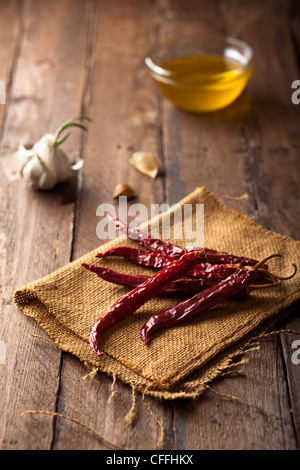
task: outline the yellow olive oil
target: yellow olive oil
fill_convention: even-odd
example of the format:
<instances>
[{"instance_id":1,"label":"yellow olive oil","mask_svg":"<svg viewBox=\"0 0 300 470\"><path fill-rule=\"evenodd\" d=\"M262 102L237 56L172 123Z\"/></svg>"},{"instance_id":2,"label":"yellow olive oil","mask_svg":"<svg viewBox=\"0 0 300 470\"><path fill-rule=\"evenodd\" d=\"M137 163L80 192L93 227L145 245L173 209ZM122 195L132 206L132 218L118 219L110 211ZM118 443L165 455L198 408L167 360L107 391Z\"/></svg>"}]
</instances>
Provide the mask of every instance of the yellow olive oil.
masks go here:
<instances>
[{"instance_id":1,"label":"yellow olive oil","mask_svg":"<svg viewBox=\"0 0 300 470\"><path fill-rule=\"evenodd\" d=\"M164 72L163 74L153 73L152 75L163 95L179 108L190 111L202 112L203 111L213 111L225 107L234 101L241 93L245 87L251 73L251 68L243 68L239 62L220 56L189 56L177 58L160 63L159 66Z\"/></svg>"}]
</instances>

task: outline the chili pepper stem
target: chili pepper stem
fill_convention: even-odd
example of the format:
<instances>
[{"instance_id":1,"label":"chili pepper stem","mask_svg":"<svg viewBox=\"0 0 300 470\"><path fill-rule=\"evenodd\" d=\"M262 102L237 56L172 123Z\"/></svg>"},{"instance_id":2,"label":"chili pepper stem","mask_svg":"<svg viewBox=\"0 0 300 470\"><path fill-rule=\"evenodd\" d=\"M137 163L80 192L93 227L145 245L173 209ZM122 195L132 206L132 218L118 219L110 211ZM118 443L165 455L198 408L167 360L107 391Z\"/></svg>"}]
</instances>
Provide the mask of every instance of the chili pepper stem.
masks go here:
<instances>
[{"instance_id":1,"label":"chili pepper stem","mask_svg":"<svg viewBox=\"0 0 300 470\"><path fill-rule=\"evenodd\" d=\"M282 257L282 255L280 254L274 254L270 255L266 257L261 260L255 265L253 266L253 270L257 271L259 267L260 268L263 265L269 260L276 257Z\"/></svg>"},{"instance_id":2,"label":"chili pepper stem","mask_svg":"<svg viewBox=\"0 0 300 470\"><path fill-rule=\"evenodd\" d=\"M279 285L281 280L286 280L290 279L295 276L295 275L297 271L297 267L295 263L292 264L293 268L294 268L292 273L291 274L287 276L283 276L275 274L271 272L266 269L259 267L261 266L269 259L273 258L274 257L282 257L282 255L276 254L267 257L260 261L257 265L253 267L253 269L256 273L262 273L268 277L272 281L271 283L259 284L250 284L247 289L248 294L249 293L253 290Z\"/></svg>"},{"instance_id":3,"label":"chili pepper stem","mask_svg":"<svg viewBox=\"0 0 300 470\"><path fill-rule=\"evenodd\" d=\"M297 271L297 267L295 263L292 264L292 265L294 269L292 273L291 274L287 276L283 276L272 273L272 276L275 276L273 277L279 280L288 280L295 276L295 275Z\"/></svg>"},{"instance_id":4,"label":"chili pepper stem","mask_svg":"<svg viewBox=\"0 0 300 470\"><path fill-rule=\"evenodd\" d=\"M263 284L251 284L248 286L248 290L250 294L251 290L254 290L262 288L273 287L280 284L279 280L278 282L269 283Z\"/></svg>"}]
</instances>

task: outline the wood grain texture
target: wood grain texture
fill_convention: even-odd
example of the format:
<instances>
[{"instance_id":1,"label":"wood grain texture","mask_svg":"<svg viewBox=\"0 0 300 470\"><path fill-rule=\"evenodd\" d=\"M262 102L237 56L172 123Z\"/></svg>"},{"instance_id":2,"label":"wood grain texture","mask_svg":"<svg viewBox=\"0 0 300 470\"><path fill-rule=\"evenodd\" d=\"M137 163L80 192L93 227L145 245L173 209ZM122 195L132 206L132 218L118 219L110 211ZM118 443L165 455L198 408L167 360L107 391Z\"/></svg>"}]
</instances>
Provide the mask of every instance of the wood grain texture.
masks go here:
<instances>
[{"instance_id":1,"label":"wood grain texture","mask_svg":"<svg viewBox=\"0 0 300 470\"><path fill-rule=\"evenodd\" d=\"M1 69L8 86L8 104L0 109L1 146L0 199L0 217L1 284L0 339L7 345L6 364L0 364L1 396L0 449L109 449L111 447L90 432L62 418L34 416L21 417L20 412L31 408L62 413L83 422L113 442L129 449L149 449L160 438L160 428L151 416L140 394L136 394L135 420L131 425L125 420L134 399L130 387L103 374L85 378L89 370L74 357L61 352L52 344L30 334L45 335L35 322L23 316L13 305L12 296L15 289L50 272L102 244L96 233L98 204L109 202L119 207L111 198L116 184L126 182L136 189L137 197L129 204L144 203L149 210L152 203L175 203L200 185L219 195L223 203L248 215L268 229L299 239L299 108L291 103L291 82L299 77L299 45L297 3L286 0L224 0L208 2L196 0L121 0L90 0L83 2L72 0L20 0L0 3ZM197 400L164 402L146 397L146 403L166 430L161 449L300 449L300 366L291 362L291 345L296 335L282 334L263 341L259 350L250 351L245 357L250 360L242 367L244 375L231 375L212 384L214 390L222 395L236 396L238 400L219 396L208 390ZM228 108L206 115L186 113L175 108L159 95L145 68L144 58L148 51L166 39L179 34L193 38L230 35L248 41L255 51L254 73L243 95ZM61 121L82 113L93 118L86 135L75 131L64 145L71 157L82 153L85 167L78 177L48 193L34 193L20 179L14 163L14 155L19 143L30 145L47 131L54 130ZM139 173L127 162L131 154L140 150L151 151L159 158L161 173L154 181ZM291 311L290 321L278 327L299 330L300 324L296 305ZM248 194L248 199L233 200L244 193Z\"/></svg>"},{"instance_id":2,"label":"wood grain texture","mask_svg":"<svg viewBox=\"0 0 300 470\"><path fill-rule=\"evenodd\" d=\"M180 12L174 8L174 23L168 23L169 29L180 27L183 34L197 27L208 34L224 34L248 41L254 47L255 61L254 74L242 96L228 108L206 116L186 115L162 99L164 150L166 173L166 196L172 203L199 184L217 193L237 197L245 192L250 196L247 201L233 201L223 198L227 205L246 213L259 223L270 229L295 237L299 236L298 217L290 216L281 197L287 187L290 214L298 213L299 207L299 188L293 181L299 174L298 153L291 139L296 136L295 127L299 125L298 110L291 103L290 85L297 72L291 42L287 39L289 35L289 10L287 4L265 2L263 10L252 2L222 2L218 5L210 4L212 9L198 19L196 2L191 1L184 17L189 23L180 22ZM286 352L282 368L276 366L280 356L281 346L274 340L274 346L262 350L267 352L260 372L253 360L245 367L246 381L240 378L223 381L216 388L221 393L242 397L241 401L221 400L212 396L197 408L197 422L205 423L203 433L195 440L195 404L191 405L194 411L187 418L184 406L175 408L174 421L180 430L179 447L268 449L295 448L298 439L295 435L295 420L288 410L290 395L296 393L298 380L292 375L294 381L290 391L284 384L285 361L291 367L290 357ZM165 14L170 15L174 2L163 2ZM266 383L277 384L275 392L270 397ZM279 149L274 149L274 143L290 141L283 157L283 144L278 144ZM283 158L287 158L289 163L281 173L278 169ZM234 433L230 432L233 422L239 421ZM280 42L276 40L278 29L282 33ZM273 153L280 154L274 163ZM266 16L271 20L263 27ZM266 376L272 369L272 376L265 380ZM210 23L208 17L214 17L216 21ZM285 227L276 224L276 220L280 221ZM291 344L291 338L283 340ZM289 171L294 167L293 176ZM300 327L296 321L296 331ZM272 426L272 434L267 430Z\"/></svg>"},{"instance_id":3,"label":"wood grain texture","mask_svg":"<svg viewBox=\"0 0 300 470\"><path fill-rule=\"evenodd\" d=\"M82 183L82 190L76 220L76 229L73 247L73 258L75 259L105 242L97 237L96 228L99 219L96 215L97 206L103 203L113 203L112 196L115 187L118 183L125 182L131 185L137 193L137 197L132 203L144 203L150 210L150 204L163 202L163 181L160 177L155 181L137 172L127 161L134 151L151 151L158 159L162 159L160 144L160 125L156 94L148 93L149 79L146 74L143 59L151 45L152 32L149 20L152 14L152 2L144 1L119 2L115 0L94 2L92 6L93 15L90 19L90 28L94 31L90 38L90 57L89 98L85 112L91 116L93 120L85 140L84 151L84 173ZM135 426L129 426L125 418L132 405L132 390L127 386L117 382L115 399L108 403L111 392L112 378L100 377L95 380L80 381L82 387L76 387L76 399L74 399L74 387L68 385L72 377L81 377L88 372L70 357L65 355L63 365L62 387L58 403L58 412L79 418L112 441L124 447L141 449L153 446L159 440L160 430L151 417L140 396L137 396L137 417ZM107 445L88 435L81 436L80 441L75 439L69 429L74 429L74 425L64 420L58 420L58 433L53 448L76 448L80 442L80 448L97 449L106 449ZM164 409L155 402L150 407L160 418L164 420ZM118 202L114 202L117 211Z\"/></svg>"},{"instance_id":4,"label":"wood grain texture","mask_svg":"<svg viewBox=\"0 0 300 470\"><path fill-rule=\"evenodd\" d=\"M61 353L56 347L42 340L28 337L29 334L43 334L37 326L15 309L12 300L14 290L25 283L50 273L70 260L73 231L74 201L67 198L68 193L77 181L71 181L65 186L58 187L51 193L38 193L31 190L19 176L15 153L20 143L31 144L47 131L53 131L63 121L71 116L80 114L84 74L86 26L82 29L86 15L85 6L72 8L77 2L68 1L60 2L54 0L49 2L23 1L22 16L22 35L19 39L19 53L14 59L14 67L2 140L1 167L1 213L6 215L0 219L1 247L5 255L1 258L2 298L0 336L6 345L6 363L0 376L2 392L1 397L2 422L0 434L2 449L50 449L53 436L53 418L43 421L35 417L29 418L20 417L20 412L30 409L55 410L59 384ZM65 144L71 155L79 151L78 135ZM15 21L21 21L16 10ZM72 53L76 47L76 56Z\"/></svg>"},{"instance_id":5,"label":"wood grain texture","mask_svg":"<svg viewBox=\"0 0 300 470\"><path fill-rule=\"evenodd\" d=\"M91 83L89 112L93 120L84 150L85 161L82 198L81 197L74 255L76 258L104 242L96 236L96 226L99 219L96 215L97 206L103 203L113 203L112 196L117 183L129 183L135 190L137 197L132 203L143 203L149 208L152 202L163 203L163 178L152 179L137 172L127 161L134 151L151 151L160 161L162 158L160 144L160 123L157 102L157 96L149 91L150 79L147 75L143 59L149 49L153 38L151 23L153 12L152 2L140 2L136 1L124 2L114 1L108 2L104 0L97 2L96 12L95 35L93 42ZM116 201L115 208L119 209Z\"/></svg>"},{"instance_id":6,"label":"wood grain texture","mask_svg":"<svg viewBox=\"0 0 300 470\"><path fill-rule=\"evenodd\" d=\"M299 141L298 137L299 119L299 109L291 101L291 84L299 74L297 51L291 37L290 25L295 24L290 2L279 2L265 3L264 17L257 15L247 15L247 20L243 20L243 29L238 26L242 23L236 20L245 18L251 3L239 3L227 12L226 23L232 34L238 37L241 33L253 46L256 66L252 82L248 83L251 100L243 125L243 132L246 151L245 155L253 191L258 222L270 230L299 239L299 202L300 196L298 180L299 176ZM296 404L299 399L300 377L291 361L291 345L295 336L284 334L278 347L283 350L284 366L289 372L288 400ZM299 446L299 413L292 413L291 422L294 427L296 441ZM285 327L299 331L300 323L296 318L286 323ZM295 305L294 317L298 309ZM266 24L266 18L271 19ZM263 42L264 48L260 47Z\"/></svg>"},{"instance_id":7,"label":"wood grain texture","mask_svg":"<svg viewBox=\"0 0 300 470\"><path fill-rule=\"evenodd\" d=\"M22 11L21 3L18 1L5 2L4 0L0 4L1 17L0 42L1 40L0 63L0 80L4 81L5 85L6 103L9 99L10 87L14 71L14 63L19 52L19 40L21 36L21 23ZM0 127L2 132L5 115L8 107L5 105L0 105Z\"/></svg>"}]
</instances>

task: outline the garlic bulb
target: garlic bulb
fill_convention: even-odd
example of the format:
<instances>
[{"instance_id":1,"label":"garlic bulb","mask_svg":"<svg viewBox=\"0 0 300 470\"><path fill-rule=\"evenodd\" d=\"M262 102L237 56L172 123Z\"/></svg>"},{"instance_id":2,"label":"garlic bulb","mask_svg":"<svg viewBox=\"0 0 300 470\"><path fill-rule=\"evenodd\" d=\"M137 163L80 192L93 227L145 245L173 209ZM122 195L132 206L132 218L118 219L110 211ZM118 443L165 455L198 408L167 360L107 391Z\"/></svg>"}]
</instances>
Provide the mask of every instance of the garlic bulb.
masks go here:
<instances>
[{"instance_id":1,"label":"garlic bulb","mask_svg":"<svg viewBox=\"0 0 300 470\"><path fill-rule=\"evenodd\" d=\"M70 178L72 172L82 167L82 162L78 162L72 166L66 153L59 147L62 142L64 142L70 133L59 139L63 131L67 128L73 126L77 126L84 130L88 129L81 124L76 122L79 119L89 119L83 116L68 121L58 128L54 134L45 134L39 141L35 143L31 149L27 149L22 145L19 146L18 156L22 167L21 172L22 177L26 180L28 184L37 190L50 190L58 183L62 182Z\"/></svg>"}]
</instances>

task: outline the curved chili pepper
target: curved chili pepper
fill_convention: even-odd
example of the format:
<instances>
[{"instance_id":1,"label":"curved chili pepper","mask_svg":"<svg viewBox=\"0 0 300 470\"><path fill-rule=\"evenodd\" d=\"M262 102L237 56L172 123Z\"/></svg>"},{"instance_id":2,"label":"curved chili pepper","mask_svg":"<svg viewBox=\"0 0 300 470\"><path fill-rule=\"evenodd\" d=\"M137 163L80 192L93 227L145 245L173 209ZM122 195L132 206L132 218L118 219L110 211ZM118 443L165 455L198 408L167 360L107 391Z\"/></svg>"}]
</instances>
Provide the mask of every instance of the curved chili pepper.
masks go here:
<instances>
[{"instance_id":1,"label":"curved chili pepper","mask_svg":"<svg viewBox=\"0 0 300 470\"><path fill-rule=\"evenodd\" d=\"M218 252L216 253L220 256L216 258L212 258L211 263L223 264L222 263L226 264L229 263L236 264L240 264L243 266L253 266L257 264L257 260L250 258L247 257L234 255L229 253L222 252ZM206 253L214 253L214 251L209 249L206 249ZM191 252L188 249L187 252Z\"/></svg>"},{"instance_id":2,"label":"curved chili pepper","mask_svg":"<svg viewBox=\"0 0 300 470\"><path fill-rule=\"evenodd\" d=\"M119 219L115 217L110 213L108 213L108 217L118 230L125 234L131 239L137 241L141 245L147 248L152 251L159 252L174 257L179 258L186 253L185 249L178 246L161 240L156 238L152 238L148 233L137 230L127 225Z\"/></svg>"},{"instance_id":3,"label":"curved chili pepper","mask_svg":"<svg viewBox=\"0 0 300 470\"><path fill-rule=\"evenodd\" d=\"M205 260L208 255L200 251L185 254L178 260L175 261L148 279L142 284L124 295L115 302L104 315L99 318L92 328L89 339L91 348L99 356L103 355L99 348L99 342L102 332L123 318L133 313L149 300L157 295L172 281L184 276L192 267L201 260Z\"/></svg>"},{"instance_id":4,"label":"curved chili pepper","mask_svg":"<svg viewBox=\"0 0 300 470\"><path fill-rule=\"evenodd\" d=\"M106 252L97 254L96 257L101 258L109 256L118 256L123 257L139 265L152 268L161 269L174 262L174 258L164 254L157 252L150 252L139 249L128 247L116 247L106 251Z\"/></svg>"},{"instance_id":5,"label":"curved chili pepper","mask_svg":"<svg viewBox=\"0 0 300 470\"><path fill-rule=\"evenodd\" d=\"M193 251L197 251L201 250L207 253L215 254L219 254L220 258L211 259L211 263L231 263L235 264L239 263L243 265L254 266L257 262L257 260L246 257L242 257L219 251L207 248L187 247L184 248L168 242L163 241L157 238L153 238L147 233L134 229L127 225L119 219L115 217L110 213L107 215L116 228L133 240L137 241L141 245L155 252L160 252L174 258L179 258L184 254Z\"/></svg>"},{"instance_id":6,"label":"curved chili pepper","mask_svg":"<svg viewBox=\"0 0 300 470\"><path fill-rule=\"evenodd\" d=\"M82 265L87 269L93 272L106 281L132 289L137 287L147 280L151 276L141 275L130 275L117 272L105 267L102 267L94 265L90 265L83 263ZM161 296L182 296L193 295L215 284L214 282L204 279L191 278L186 280L180 279L173 281L158 294Z\"/></svg>"},{"instance_id":7,"label":"curved chili pepper","mask_svg":"<svg viewBox=\"0 0 300 470\"><path fill-rule=\"evenodd\" d=\"M227 277L231 274L236 272L237 268L242 266L240 263L236 264L217 264L203 263L198 265L190 271L189 271L188 275L198 278L205 278L205 279L217 282Z\"/></svg>"},{"instance_id":8,"label":"curved chili pepper","mask_svg":"<svg viewBox=\"0 0 300 470\"><path fill-rule=\"evenodd\" d=\"M224 301L243 290L255 279L256 275L254 270L250 268L241 268L224 280L217 284L207 289L191 298L152 316L142 327L140 331L140 337L145 344L149 341L151 335L156 331L160 329L176 325L212 307Z\"/></svg>"},{"instance_id":9,"label":"curved chili pepper","mask_svg":"<svg viewBox=\"0 0 300 470\"><path fill-rule=\"evenodd\" d=\"M282 276L271 273L264 268L265 264L269 259L282 256L279 254L272 254L259 261L254 267L243 267L241 268L224 280L213 286L208 288L191 298L165 310L153 316L144 324L140 330L140 337L144 343L148 342L151 335L156 331L160 329L176 325L214 306L235 296L244 295L249 291L278 285L280 280L288 280L295 276L298 267L293 263L293 270L291 274L287 276ZM252 282L261 277L265 281L272 281L269 283L257 284Z\"/></svg>"},{"instance_id":10,"label":"curved chili pepper","mask_svg":"<svg viewBox=\"0 0 300 470\"><path fill-rule=\"evenodd\" d=\"M123 246L113 248L103 253L99 253L95 256L99 258L110 256L121 256L139 265L152 268L161 269L174 261L174 258L159 252L149 252L139 249L128 247L121 247ZM236 271L236 264L223 264L199 263L187 273L190 276L216 281L226 278L230 274ZM216 255L215 255L209 259L214 261Z\"/></svg>"}]
</instances>

